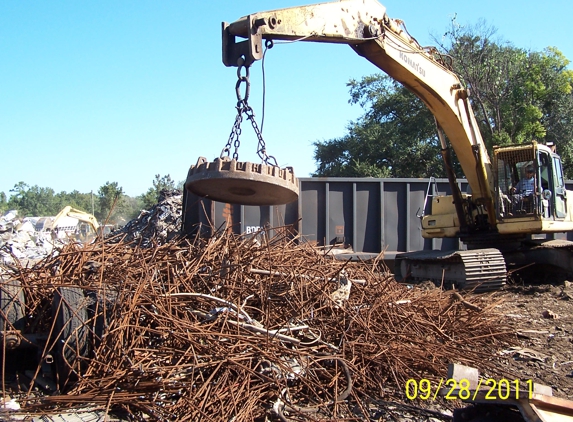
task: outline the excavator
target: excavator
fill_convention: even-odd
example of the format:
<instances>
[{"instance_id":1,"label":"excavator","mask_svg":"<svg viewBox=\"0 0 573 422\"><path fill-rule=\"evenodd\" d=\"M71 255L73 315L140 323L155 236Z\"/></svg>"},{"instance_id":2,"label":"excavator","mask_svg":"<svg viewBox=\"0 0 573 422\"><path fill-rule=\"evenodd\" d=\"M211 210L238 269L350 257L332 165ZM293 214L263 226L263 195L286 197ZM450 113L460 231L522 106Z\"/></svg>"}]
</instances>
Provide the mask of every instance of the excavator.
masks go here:
<instances>
[{"instance_id":1,"label":"excavator","mask_svg":"<svg viewBox=\"0 0 573 422\"><path fill-rule=\"evenodd\" d=\"M65 206L53 219L49 219L43 227L43 230L51 233L54 238L66 240L72 239L84 243L88 243L96 238L99 232L99 224L93 215L83 211L74 208L70 206Z\"/></svg>"},{"instance_id":2,"label":"excavator","mask_svg":"<svg viewBox=\"0 0 573 422\"><path fill-rule=\"evenodd\" d=\"M479 291L495 290L506 284L508 270L535 263L573 273L571 254L573 243L564 239L562 234L573 230L572 192L566 191L561 160L554 147L533 141L526 144L493 148L493 161L487 151L472 108L469 90L465 88L448 60L434 48L421 46L407 31L403 21L388 17L385 7L375 0L343 0L332 2L252 13L231 23L222 22L222 42L223 62L227 67L238 67L238 73L263 57L264 48L275 40L346 44L392 78L405 86L426 104L434 116L451 193L431 195L431 210L421 217L423 238L460 238L466 247L451 251L422 251L402 253L396 257L395 268L397 279L410 280L430 280L447 285ZM219 158L212 163L199 162L190 168L185 186L188 191L223 202L262 205L292 201L297 189L284 184L293 178L272 166L256 165ZM470 186L468 192L461 192L452 168L452 149ZM519 180L526 177L525 170L529 171L529 192L517 192ZM270 200L270 194L282 190L289 191L284 196ZM260 178L253 182L253 174Z\"/></svg>"}]
</instances>

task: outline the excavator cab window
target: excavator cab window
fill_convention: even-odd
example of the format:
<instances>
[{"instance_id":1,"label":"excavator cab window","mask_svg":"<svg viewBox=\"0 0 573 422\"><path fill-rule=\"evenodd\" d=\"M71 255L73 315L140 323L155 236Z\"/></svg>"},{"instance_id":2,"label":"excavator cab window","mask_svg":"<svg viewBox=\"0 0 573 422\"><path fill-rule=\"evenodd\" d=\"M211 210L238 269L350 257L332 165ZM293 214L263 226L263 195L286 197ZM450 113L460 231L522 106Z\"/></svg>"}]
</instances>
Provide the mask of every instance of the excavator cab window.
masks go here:
<instances>
[{"instance_id":1,"label":"excavator cab window","mask_svg":"<svg viewBox=\"0 0 573 422\"><path fill-rule=\"evenodd\" d=\"M539 207L539 199L540 167L533 146L528 147L506 148L496 151L495 158L497 204L498 216L501 218L521 217L527 215L538 215L540 210Z\"/></svg>"},{"instance_id":2,"label":"excavator cab window","mask_svg":"<svg viewBox=\"0 0 573 422\"><path fill-rule=\"evenodd\" d=\"M550 188L550 164L549 166L550 157L544 152L540 151L538 159L539 163L540 177L541 188L544 190Z\"/></svg>"},{"instance_id":3,"label":"excavator cab window","mask_svg":"<svg viewBox=\"0 0 573 422\"><path fill-rule=\"evenodd\" d=\"M538 151L538 159L540 182L540 207L541 215L546 218L551 216L554 209L552 197L554 182L553 183L554 178L552 174L551 157L546 151Z\"/></svg>"},{"instance_id":4,"label":"excavator cab window","mask_svg":"<svg viewBox=\"0 0 573 422\"><path fill-rule=\"evenodd\" d=\"M549 196L550 201L554 207L555 212L554 213L555 218L559 219L563 219L567 217L567 191L565 185L561 160L557 154L552 154L551 160L552 164L552 175L554 179L553 187L551 185L548 194L543 196Z\"/></svg>"}]
</instances>

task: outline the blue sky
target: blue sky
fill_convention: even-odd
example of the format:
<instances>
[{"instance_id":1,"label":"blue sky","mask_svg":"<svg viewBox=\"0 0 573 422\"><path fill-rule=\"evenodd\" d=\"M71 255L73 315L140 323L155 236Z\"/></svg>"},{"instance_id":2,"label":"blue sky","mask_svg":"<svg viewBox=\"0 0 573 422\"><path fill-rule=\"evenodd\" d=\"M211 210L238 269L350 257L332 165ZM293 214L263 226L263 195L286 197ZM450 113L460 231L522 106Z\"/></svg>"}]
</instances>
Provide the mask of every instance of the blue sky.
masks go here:
<instances>
[{"instance_id":1,"label":"blue sky","mask_svg":"<svg viewBox=\"0 0 573 422\"><path fill-rule=\"evenodd\" d=\"M151 186L155 174L170 175L176 181L184 181L188 169L201 155L211 161L218 156L228 139L236 113L236 69L225 67L221 61L221 21L231 22L249 13L312 3L298 0L193 1L189 0L110 0L61 1L0 0L0 142L1 166L0 191L7 193L18 182L65 191L94 192L106 182L118 182L126 194L137 197ZM340 137L345 134L348 123L363 114L359 106L349 106L347 82L380 71L347 46L310 43L278 44L268 52L265 62L266 102L263 134L269 154L274 155L281 166L293 166L298 177L307 177L315 170L313 142ZM499 29L497 35L519 47L538 51L554 45L573 61L572 29L573 1L557 0L542 3L526 0L463 2L456 0L439 0L431 2L389 0L383 2L390 17L404 19L410 33L424 45L434 44L430 35L442 34L455 14L460 24L476 24L480 18ZM257 62L251 70L251 105L259 122L262 116L262 66ZM244 121L239 160L257 162L255 134L249 123Z\"/></svg>"}]
</instances>

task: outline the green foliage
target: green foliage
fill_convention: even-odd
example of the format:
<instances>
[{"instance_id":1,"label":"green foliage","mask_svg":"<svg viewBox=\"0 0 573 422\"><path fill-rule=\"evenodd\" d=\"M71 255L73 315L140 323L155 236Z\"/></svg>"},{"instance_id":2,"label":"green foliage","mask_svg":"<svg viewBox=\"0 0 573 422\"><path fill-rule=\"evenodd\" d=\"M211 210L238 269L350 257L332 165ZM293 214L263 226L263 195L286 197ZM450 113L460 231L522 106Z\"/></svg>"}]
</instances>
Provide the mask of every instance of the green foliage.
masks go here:
<instances>
[{"instance_id":1,"label":"green foliage","mask_svg":"<svg viewBox=\"0 0 573 422\"><path fill-rule=\"evenodd\" d=\"M491 152L492 145L503 145L527 143L536 140L543 143L549 141L553 142L564 159L567 178L573 176L571 159L573 144L573 71L567 69L569 62L557 48L550 47L541 52L534 52L515 47L509 43L494 40L495 29L486 26L483 21L474 26L460 26L454 19L446 35L446 42L440 46L454 59L454 69L471 92L471 99L486 145Z\"/></svg>"},{"instance_id":2,"label":"green foliage","mask_svg":"<svg viewBox=\"0 0 573 422\"><path fill-rule=\"evenodd\" d=\"M36 185L31 187L23 182L18 182L11 191L12 194L8 203L8 209L17 209L21 217L30 216L35 216L48 215L57 205L54 195L53 189L40 187Z\"/></svg>"},{"instance_id":3,"label":"green foliage","mask_svg":"<svg viewBox=\"0 0 573 422\"><path fill-rule=\"evenodd\" d=\"M67 193L63 191L55 195L56 199L56 203L58 204L58 209L61 209L68 205L74 208L87 212L94 214L95 206L97 201L97 197L92 193L81 193L75 189L73 192Z\"/></svg>"},{"instance_id":4,"label":"green foliage","mask_svg":"<svg viewBox=\"0 0 573 422\"><path fill-rule=\"evenodd\" d=\"M92 193L81 193L75 190L70 193L62 192L55 194L54 190L50 188L35 186L30 186L24 182L19 182L10 190L11 194L9 200L0 201L3 210L16 209L21 217L34 216L53 216L58 214L61 209L68 205L74 208L93 213L94 208L99 209L99 198ZM2 205L3 201L6 204Z\"/></svg>"},{"instance_id":5,"label":"green foliage","mask_svg":"<svg viewBox=\"0 0 573 422\"><path fill-rule=\"evenodd\" d=\"M127 222L138 217L144 207L140 197L136 197L124 196L125 203L124 204L124 211L121 216L119 220L116 224L123 226Z\"/></svg>"},{"instance_id":6,"label":"green foliage","mask_svg":"<svg viewBox=\"0 0 573 422\"><path fill-rule=\"evenodd\" d=\"M491 155L492 146L527 143L535 140L541 143L552 141L563 159L566 177L573 178L573 71L568 69L569 62L558 49L551 47L541 52L532 52L495 39L496 28L488 27L483 20L474 26L460 26L454 18L438 48L452 58L453 69L470 92L470 99L484 142ZM417 98L387 76L373 75L349 82L351 103L358 104L365 109L364 116L349 125L347 134L340 138L315 142L316 176L364 176L421 177L445 175L442 164L433 116ZM457 163L455 173L461 175Z\"/></svg>"},{"instance_id":7,"label":"green foliage","mask_svg":"<svg viewBox=\"0 0 573 422\"><path fill-rule=\"evenodd\" d=\"M115 224L120 224L120 220L122 220L122 214L126 211L125 206L125 202L123 190L118 184L117 182L107 182L99 188L98 193L99 200L98 202L99 206L95 213L96 218L100 221Z\"/></svg>"},{"instance_id":8,"label":"green foliage","mask_svg":"<svg viewBox=\"0 0 573 422\"><path fill-rule=\"evenodd\" d=\"M348 128L348 134L341 138L315 143L315 156L318 166L315 176L329 177L425 177L443 173L443 166L433 116L424 104L405 88L385 75L378 74L365 77L359 81L353 80L349 81L351 101L367 108L366 114L356 122L352 122Z\"/></svg>"},{"instance_id":9,"label":"green foliage","mask_svg":"<svg viewBox=\"0 0 573 422\"><path fill-rule=\"evenodd\" d=\"M24 182L19 182L10 191L11 195L8 200L6 193L0 192L0 214L12 209L18 210L19 216L23 217L56 216L66 205L93 214L102 223L123 225L138 216L144 205L141 197L130 197L124 194L122 189L117 182L108 182L99 188L97 192L82 193L76 190L69 193L63 191L56 194L53 189L36 186L31 187ZM153 185L148 191L159 192L163 189L173 189L174 184L169 175L162 177L157 175ZM156 199L151 205L157 204Z\"/></svg>"},{"instance_id":10,"label":"green foliage","mask_svg":"<svg viewBox=\"0 0 573 422\"><path fill-rule=\"evenodd\" d=\"M170 175L162 176L156 173L155 178L152 182L153 186L149 188L147 192L139 197L141 201L144 209L148 209L152 207L157 204L160 196L161 191L166 190L171 190L175 189L175 182L172 180Z\"/></svg>"},{"instance_id":11,"label":"green foliage","mask_svg":"<svg viewBox=\"0 0 573 422\"><path fill-rule=\"evenodd\" d=\"M8 206L7 197L5 193L6 192L0 192L0 215L5 213L8 209Z\"/></svg>"}]
</instances>

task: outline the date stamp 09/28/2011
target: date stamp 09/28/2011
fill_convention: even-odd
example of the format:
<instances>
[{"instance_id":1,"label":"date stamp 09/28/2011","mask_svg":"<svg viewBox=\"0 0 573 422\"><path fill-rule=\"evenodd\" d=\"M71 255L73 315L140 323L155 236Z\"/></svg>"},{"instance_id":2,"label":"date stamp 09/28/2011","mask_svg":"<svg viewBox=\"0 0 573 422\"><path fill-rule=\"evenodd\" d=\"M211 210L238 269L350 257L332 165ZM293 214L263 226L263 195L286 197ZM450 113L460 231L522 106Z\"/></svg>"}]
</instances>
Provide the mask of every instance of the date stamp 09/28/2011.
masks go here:
<instances>
[{"instance_id":1,"label":"date stamp 09/28/2011","mask_svg":"<svg viewBox=\"0 0 573 422\"><path fill-rule=\"evenodd\" d=\"M534 389L534 383L531 379L526 381L503 379L480 379L476 388L472 388L469 379L446 379L442 378L438 381L434 381L427 379L409 379L405 385L405 389L406 397L410 400L436 400L438 394L448 400L474 400L479 396L486 400L510 400L531 399ZM480 393L484 393L482 397Z\"/></svg>"}]
</instances>

